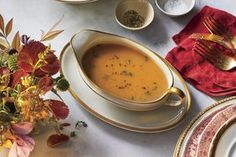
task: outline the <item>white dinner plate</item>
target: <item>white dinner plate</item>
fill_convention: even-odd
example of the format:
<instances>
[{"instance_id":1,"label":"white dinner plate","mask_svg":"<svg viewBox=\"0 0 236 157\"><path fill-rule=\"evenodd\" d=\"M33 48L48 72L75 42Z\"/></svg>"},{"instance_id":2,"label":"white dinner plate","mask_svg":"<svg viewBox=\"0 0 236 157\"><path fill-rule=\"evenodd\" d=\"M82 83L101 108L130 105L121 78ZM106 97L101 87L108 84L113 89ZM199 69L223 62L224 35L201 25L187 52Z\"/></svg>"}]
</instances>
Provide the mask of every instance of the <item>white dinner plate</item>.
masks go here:
<instances>
[{"instance_id":1,"label":"white dinner plate","mask_svg":"<svg viewBox=\"0 0 236 157\"><path fill-rule=\"evenodd\" d=\"M236 157L236 123L234 122L233 124L226 128L224 132L220 138L218 143L217 144L215 152L214 157Z\"/></svg>"},{"instance_id":2,"label":"white dinner plate","mask_svg":"<svg viewBox=\"0 0 236 157\"><path fill-rule=\"evenodd\" d=\"M85 3L89 3L94 2L99 0L56 0L56 1L68 3L73 4L78 4Z\"/></svg>"},{"instance_id":3,"label":"white dinner plate","mask_svg":"<svg viewBox=\"0 0 236 157\"><path fill-rule=\"evenodd\" d=\"M174 127L182 121L188 111L190 107L190 95L186 84L178 72L171 67L175 80L174 86L179 88L185 92L186 98L184 104L178 107L163 106L158 109L152 111L140 112L134 111L130 111L117 107L107 100L103 98L90 89L83 80L80 75L77 62L71 46L68 43L63 50L60 57L61 63L61 71L64 75L66 79L70 82L70 92L72 95L79 103L82 107L96 117L105 122L114 126L128 130L137 132L150 133L159 132L163 131L168 130Z\"/></svg>"},{"instance_id":4,"label":"white dinner plate","mask_svg":"<svg viewBox=\"0 0 236 157\"><path fill-rule=\"evenodd\" d=\"M236 97L231 97L222 100L210 106L199 114L196 118L192 120L192 121L182 134L179 139L175 149L174 157L195 157L198 151L198 145L202 137L202 135L206 128L210 123L217 115L220 111L222 111L228 107L233 104L236 104ZM219 134L217 134L212 140L212 142L218 138ZM212 152L214 147L210 147L209 154Z\"/></svg>"}]
</instances>

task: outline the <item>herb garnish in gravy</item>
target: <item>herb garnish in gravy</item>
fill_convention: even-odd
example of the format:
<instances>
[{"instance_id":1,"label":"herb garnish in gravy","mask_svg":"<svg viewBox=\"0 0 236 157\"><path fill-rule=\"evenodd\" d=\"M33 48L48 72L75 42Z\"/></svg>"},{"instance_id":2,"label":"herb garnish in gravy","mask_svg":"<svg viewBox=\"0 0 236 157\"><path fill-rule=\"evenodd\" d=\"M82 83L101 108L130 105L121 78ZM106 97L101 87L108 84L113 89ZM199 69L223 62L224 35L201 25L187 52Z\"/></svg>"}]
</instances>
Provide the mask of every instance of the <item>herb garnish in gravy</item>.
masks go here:
<instances>
[{"instance_id":1,"label":"herb garnish in gravy","mask_svg":"<svg viewBox=\"0 0 236 157\"><path fill-rule=\"evenodd\" d=\"M102 44L90 48L83 58L83 67L88 77L99 87L108 92L114 96L124 99L127 99L133 101L144 102L153 101L164 93L168 87L167 86L167 80L164 74L154 61L147 56L136 50L121 45L109 44Z\"/></svg>"}]
</instances>

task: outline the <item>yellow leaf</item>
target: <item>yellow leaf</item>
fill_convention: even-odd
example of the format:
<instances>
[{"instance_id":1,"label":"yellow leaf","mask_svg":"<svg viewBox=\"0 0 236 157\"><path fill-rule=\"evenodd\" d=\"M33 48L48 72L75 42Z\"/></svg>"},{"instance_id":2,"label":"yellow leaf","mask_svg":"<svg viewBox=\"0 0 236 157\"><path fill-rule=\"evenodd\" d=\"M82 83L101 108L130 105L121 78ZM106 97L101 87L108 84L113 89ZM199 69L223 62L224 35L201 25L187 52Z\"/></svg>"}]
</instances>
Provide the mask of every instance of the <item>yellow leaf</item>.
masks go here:
<instances>
[{"instance_id":1,"label":"yellow leaf","mask_svg":"<svg viewBox=\"0 0 236 157\"><path fill-rule=\"evenodd\" d=\"M6 40L1 38L0 39L0 49L4 50L5 49L9 47L9 46Z\"/></svg>"},{"instance_id":2,"label":"yellow leaf","mask_svg":"<svg viewBox=\"0 0 236 157\"><path fill-rule=\"evenodd\" d=\"M12 42L12 48L17 50L19 53L20 49L20 45L21 47L20 43L20 39L19 30L15 35Z\"/></svg>"},{"instance_id":3,"label":"yellow leaf","mask_svg":"<svg viewBox=\"0 0 236 157\"><path fill-rule=\"evenodd\" d=\"M5 30L5 35L8 36L12 30L13 24L13 18L11 19L10 20L7 24Z\"/></svg>"},{"instance_id":4,"label":"yellow leaf","mask_svg":"<svg viewBox=\"0 0 236 157\"><path fill-rule=\"evenodd\" d=\"M41 40L41 41L52 40L53 39L61 33L64 31L62 30L54 30L56 31L51 31L49 32L45 35L43 37Z\"/></svg>"},{"instance_id":5,"label":"yellow leaf","mask_svg":"<svg viewBox=\"0 0 236 157\"><path fill-rule=\"evenodd\" d=\"M4 142L2 146L6 148L11 148L12 146L12 142L9 140L8 140Z\"/></svg>"},{"instance_id":6,"label":"yellow leaf","mask_svg":"<svg viewBox=\"0 0 236 157\"><path fill-rule=\"evenodd\" d=\"M0 15L0 28L4 33L4 20L1 14Z\"/></svg>"}]
</instances>

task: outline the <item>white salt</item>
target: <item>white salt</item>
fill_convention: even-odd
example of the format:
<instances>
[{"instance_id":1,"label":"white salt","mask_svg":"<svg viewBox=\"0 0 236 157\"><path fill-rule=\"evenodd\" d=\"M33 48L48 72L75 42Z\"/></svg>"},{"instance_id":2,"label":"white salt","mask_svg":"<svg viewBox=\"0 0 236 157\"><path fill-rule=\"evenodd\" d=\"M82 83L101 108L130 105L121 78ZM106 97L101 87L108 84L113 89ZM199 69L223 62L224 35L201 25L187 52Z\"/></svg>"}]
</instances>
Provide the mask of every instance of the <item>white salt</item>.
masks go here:
<instances>
[{"instance_id":1,"label":"white salt","mask_svg":"<svg viewBox=\"0 0 236 157\"><path fill-rule=\"evenodd\" d=\"M182 0L167 0L164 5L163 7L164 7L163 9L167 12L173 14L180 14L186 12L188 9L187 4Z\"/></svg>"}]
</instances>

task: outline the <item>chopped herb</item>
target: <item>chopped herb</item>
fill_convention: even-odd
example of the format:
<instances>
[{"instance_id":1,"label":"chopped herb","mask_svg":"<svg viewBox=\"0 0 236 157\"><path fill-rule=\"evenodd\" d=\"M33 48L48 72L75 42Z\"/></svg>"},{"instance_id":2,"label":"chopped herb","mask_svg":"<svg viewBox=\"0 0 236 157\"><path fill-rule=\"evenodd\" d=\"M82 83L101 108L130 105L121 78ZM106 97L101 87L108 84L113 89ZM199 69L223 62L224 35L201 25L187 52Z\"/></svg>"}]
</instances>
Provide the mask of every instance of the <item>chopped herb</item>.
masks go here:
<instances>
[{"instance_id":1,"label":"chopped herb","mask_svg":"<svg viewBox=\"0 0 236 157\"><path fill-rule=\"evenodd\" d=\"M120 86L117 88L121 89L125 89L127 87L123 86Z\"/></svg>"},{"instance_id":2,"label":"chopped herb","mask_svg":"<svg viewBox=\"0 0 236 157\"><path fill-rule=\"evenodd\" d=\"M143 26L144 22L144 18L140 15L139 14L139 13L134 10L129 10L125 12L123 16L123 19L122 20L124 25L131 27L139 27Z\"/></svg>"},{"instance_id":3,"label":"chopped herb","mask_svg":"<svg viewBox=\"0 0 236 157\"><path fill-rule=\"evenodd\" d=\"M158 88L159 87L155 86L151 89L153 90L157 90Z\"/></svg>"},{"instance_id":4,"label":"chopped herb","mask_svg":"<svg viewBox=\"0 0 236 157\"><path fill-rule=\"evenodd\" d=\"M133 76L133 73L131 72L129 72L125 70L124 70L119 74L122 75L129 76Z\"/></svg>"},{"instance_id":5,"label":"chopped herb","mask_svg":"<svg viewBox=\"0 0 236 157\"><path fill-rule=\"evenodd\" d=\"M150 95L151 95L150 91L146 91L145 94Z\"/></svg>"},{"instance_id":6,"label":"chopped herb","mask_svg":"<svg viewBox=\"0 0 236 157\"><path fill-rule=\"evenodd\" d=\"M114 57L115 59L119 59L119 57L115 55Z\"/></svg>"},{"instance_id":7,"label":"chopped herb","mask_svg":"<svg viewBox=\"0 0 236 157\"><path fill-rule=\"evenodd\" d=\"M147 61L149 60L148 56L144 56L146 62Z\"/></svg>"},{"instance_id":8,"label":"chopped herb","mask_svg":"<svg viewBox=\"0 0 236 157\"><path fill-rule=\"evenodd\" d=\"M126 62L128 65L131 64L131 60L129 59L127 60L126 61Z\"/></svg>"}]
</instances>

